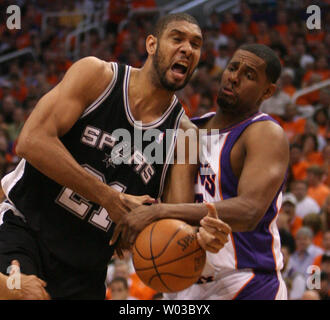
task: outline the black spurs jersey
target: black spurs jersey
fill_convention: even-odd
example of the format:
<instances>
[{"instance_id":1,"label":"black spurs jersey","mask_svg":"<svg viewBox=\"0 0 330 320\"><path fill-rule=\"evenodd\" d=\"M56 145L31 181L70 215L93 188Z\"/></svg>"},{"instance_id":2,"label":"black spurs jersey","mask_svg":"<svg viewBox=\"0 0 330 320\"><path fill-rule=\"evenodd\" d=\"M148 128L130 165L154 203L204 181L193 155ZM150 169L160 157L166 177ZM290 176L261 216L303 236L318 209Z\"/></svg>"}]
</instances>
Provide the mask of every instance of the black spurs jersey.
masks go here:
<instances>
[{"instance_id":1,"label":"black spurs jersey","mask_svg":"<svg viewBox=\"0 0 330 320\"><path fill-rule=\"evenodd\" d=\"M61 140L77 162L91 174L121 192L136 195L148 194L155 199L160 197L162 193L166 174L173 152L176 141L177 129L184 112L178 100L174 95L171 104L161 117L152 123L144 124L135 120L130 110L128 98L128 87L131 67L112 63L114 74L112 81L96 101L88 107L68 133L63 136ZM9 202L14 205L23 216L30 227L37 232L39 238L56 257L69 264L84 269L100 269L105 267L113 252L113 248L108 245L113 233L114 225L110 219L106 210L98 205L87 200L71 190L56 183L30 165L26 160L22 159L15 170L5 176L2 180L2 186Z\"/></svg>"}]
</instances>

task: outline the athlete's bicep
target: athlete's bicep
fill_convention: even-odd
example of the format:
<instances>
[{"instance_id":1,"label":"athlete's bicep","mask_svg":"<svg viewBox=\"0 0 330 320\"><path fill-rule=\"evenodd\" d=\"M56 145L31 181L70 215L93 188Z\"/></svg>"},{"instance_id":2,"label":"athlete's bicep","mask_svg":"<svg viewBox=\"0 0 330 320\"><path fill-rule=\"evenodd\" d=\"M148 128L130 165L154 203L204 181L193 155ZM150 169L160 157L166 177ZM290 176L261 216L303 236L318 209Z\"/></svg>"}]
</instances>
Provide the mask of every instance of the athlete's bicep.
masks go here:
<instances>
[{"instance_id":1,"label":"athlete's bicep","mask_svg":"<svg viewBox=\"0 0 330 320\"><path fill-rule=\"evenodd\" d=\"M105 66L104 62L95 58L90 57L81 60L77 62L68 70L63 79L59 84L40 99L35 108L27 120L22 131L22 136L35 132L39 132L54 136L61 136L69 130L79 118L87 106L95 100L112 78L112 73L111 68Z\"/></svg>"},{"instance_id":2,"label":"athlete's bicep","mask_svg":"<svg viewBox=\"0 0 330 320\"><path fill-rule=\"evenodd\" d=\"M238 196L245 199L252 207L257 209L258 215L257 219L260 219L269 207L284 180L289 160L289 151L288 142L284 132L280 127L275 124L270 122L267 123L259 122L247 129L246 136L244 142L246 155L238 186Z\"/></svg>"}]
</instances>

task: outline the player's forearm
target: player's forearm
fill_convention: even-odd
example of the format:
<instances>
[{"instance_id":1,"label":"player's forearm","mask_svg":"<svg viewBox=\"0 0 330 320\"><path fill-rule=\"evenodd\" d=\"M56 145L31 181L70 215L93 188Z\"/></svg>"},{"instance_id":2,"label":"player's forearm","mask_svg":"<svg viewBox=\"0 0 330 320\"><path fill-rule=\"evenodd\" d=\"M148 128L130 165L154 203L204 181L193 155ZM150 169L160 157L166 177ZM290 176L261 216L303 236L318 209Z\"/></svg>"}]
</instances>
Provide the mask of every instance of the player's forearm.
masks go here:
<instances>
[{"instance_id":1,"label":"player's forearm","mask_svg":"<svg viewBox=\"0 0 330 320\"><path fill-rule=\"evenodd\" d=\"M93 175L78 164L59 139L55 138L47 138L39 137L32 139L25 139L24 141L20 141L16 150L19 156L24 158L33 166L41 172L59 184L70 188L81 196L91 201L99 204L104 208L112 196L117 196L118 192L114 190Z\"/></svg>"},{"instance_id":2,"label":"player's forearm","mask_svg":"<svg viewBox=\"0 0 330 320\"><path fill-rule=\"evenodd\" d=\"M234 232L241 232L252 231L260 220L263 215L263 210L242 198L238 197L227 199L227 200L215 202L215 204L219 218L230 226ZM192 204L187 203L185 204L161 204L158 210L155 208L159 219L168 218L179 219L183 220L192 225L199 225L200 220L207 214L207 207L203 204L192 203Z\"/></svg>"},{"instance_id":3,"label":"player's forearm","mask_svg":"<svg viewBox=\"0 0 330 320\"><path fill-rule=\"evenodd\" d=\"M247 199L239 197L235 197L233 198L216 202L215 205L217 210L218 216L221 220L225 222L231 227L233 232L244 232L253 231L265 212L261 207L261 206L247 200Z\"/></svg>"},{"instance_id":4,"label":"player's forearm","mask_svg":"<svg viewBox=\"0 0 330 320\"><path fill-rule=\"evenodd\" d=\"M200 224L200 220L206 215L208 211L206 206L203 204L188 203L180 204L164 204L154 205L159 207L153 209L156 213L158 219L163 219L167 218L176 219L182 220L192 225L198 226Z\"/></svg>"}]
</instances>

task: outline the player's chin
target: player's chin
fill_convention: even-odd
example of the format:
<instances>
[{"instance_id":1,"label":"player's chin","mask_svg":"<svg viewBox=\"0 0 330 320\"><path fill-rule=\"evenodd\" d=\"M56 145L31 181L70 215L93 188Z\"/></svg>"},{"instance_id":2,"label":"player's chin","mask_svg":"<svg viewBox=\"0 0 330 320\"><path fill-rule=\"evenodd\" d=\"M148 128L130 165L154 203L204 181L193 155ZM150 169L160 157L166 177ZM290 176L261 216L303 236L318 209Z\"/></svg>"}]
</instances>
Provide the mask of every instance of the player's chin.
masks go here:
<instances>
[{"instance_id":1,"label":"player's chin","mask_svg":"<svg viewBox=\"0 0 330 320\"><path fill-rule=\"evenodd\" d=\"M187 83L188 82L190 77L188 73L182 74L180 74L172 73L171 70L167 76L167 80L171 85L171 86L175 88L175 90L179 90L183 88Z\"/></svg>"},{"instance_id":2,"label":"player's chin","mask_svg":"<svg viewBox=\"0 0 330 320\"><path fill-rule=\"evenodd\" d=\"M175 87L175 91L178 91L182 89L186 86L187 82L188 81L184 81L184 82L180 84L176 84Z\"/></svg>"},{"instance_id":3,"label":"player's chin","mask_svg":"<svg viewBox=\"0 0 330 320\"><path fill-rule=\"evenodd\" d=\"M223 113L233 115L238 115L240 110L238 105L237 101L229 101L225 99L217 99L217 103L219 107L219 108Z\"/></svg>"},{"instance_id":4,"label":"player's chin","mask_svg":"<svg viewBox=\"0 0 330 320\"><path fill-rule=\"evenodd\" d=\"M185 87L189 80L189 78L190 77L186 76L181 80L176 80L173 82L173 86L174 86L176 91L183 89Z\"/></svg>"},{"instance_id":5,"label":"player's chin","mask_svg":"<svg viewBox=\"0 0 330 320\"><path fill-rule=\"evenodd\" d=\"M177 91L183 89L186 85L187 81L178 81L167 79L166 84L163 84L165 88L171 91Z\"/></svg>"},{"instance_id":6,"label":"player's chin","mask_svg":"<svg viewBox=\"0 0 330 320\"><path fill-rule=\"evenodd\" d=\"M219 106L223 105L224 107L229 106L227 107L231 108L237 104L237 100L236 96L229 96L222 93L219 93L217 100L217 102Z\"/></svg>"}]
</instances>

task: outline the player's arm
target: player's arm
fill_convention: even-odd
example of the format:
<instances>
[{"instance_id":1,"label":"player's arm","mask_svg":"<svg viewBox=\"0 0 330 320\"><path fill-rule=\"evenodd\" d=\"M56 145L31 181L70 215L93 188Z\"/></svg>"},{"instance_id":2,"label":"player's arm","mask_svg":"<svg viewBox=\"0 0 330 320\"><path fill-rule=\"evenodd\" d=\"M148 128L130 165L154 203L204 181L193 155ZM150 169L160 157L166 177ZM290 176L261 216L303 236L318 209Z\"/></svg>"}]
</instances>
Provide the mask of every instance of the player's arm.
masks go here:
<instances>
[{"instance_id":1,"label":"player's arm","mask_svg":"<svg viewBox=\"0 0 330 320\"><path fill-rule=\"evenodd\" d=\"M247 128L241 137L245 153L245 160L239 180L237 197L235 197L214 203L218 214L219 218L231 226L232 231L241 232L254 230L270 206L278 191L285 176L289 160L289 148L287 139L285 133L278 125L268 122L259 122ZM188 211L192 223L199 220L208 213L205 204L179 204L175 206L168 204L160 204L155 212L159 219L164 217L183 219ZM201 225L208 223L208 216L201 220Z\"/></svg>"},{"instance_id":2,"label":"player's arm","mask_svg":"<svg viewBox=\"0 0 330 320\"><path fill-rule=\"evenodd\" d=\"M177 141L174 152L174 162L170 167L167 176L162 201L166 203L190 203L194 202L194 183L198 168L198 129L189 119L186 115L184 115L180 125Z\"/></svg>"},{"instance_id":3,"label":"player's arm","mask_svg":"<svg viewBox=\"0 0 330 320\"><path fill-rule=\"evenodd\" d=\"M113 221L118 221L125 209L120 200L119 193L96 178L79 165L62 143L59 138L67 133L80 117L86 108L102 93L113 77L113 72L110 64L93 57L88 57L78 61L68 70L63 79L58 85L41 98L26 122L19 137L16 149L17 154L25 159L41 172L61 185L68 187L82 196L105 207Z\"/></svg>"},{"instance_id":4,"label":"player's arm","mask_svg":"<svg viewBox=\"0 0 330 320\"><path fill-rule=\"evenodd\" d=\"M263 217L270 206L282 184L286 174L289 162L289 146L287 138L282 128L272 122L268 121L266 122L258 122L248 128L243 136L243 142L246 154L245 159L238 186L238 196L234 198L222 202L217 202L216 206L219 217L225 221L232 227L233 231L253 231Z\"/></svg>"}]
</instances>

